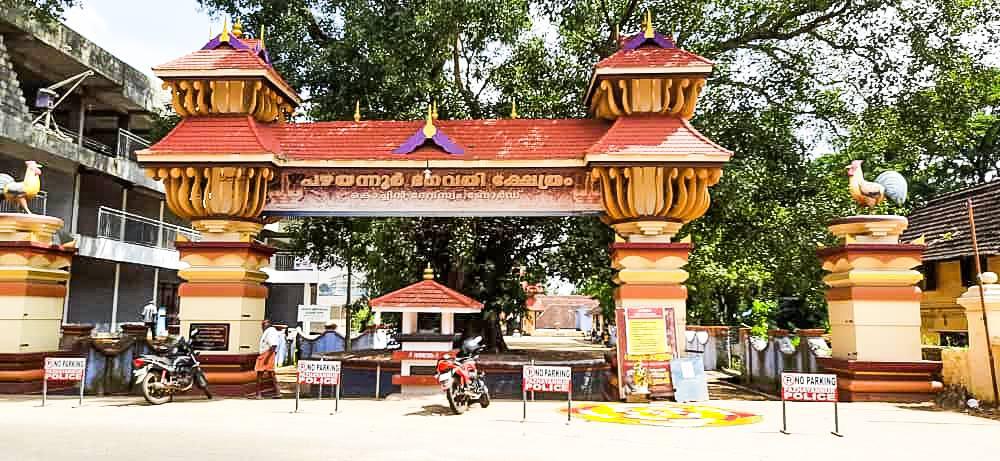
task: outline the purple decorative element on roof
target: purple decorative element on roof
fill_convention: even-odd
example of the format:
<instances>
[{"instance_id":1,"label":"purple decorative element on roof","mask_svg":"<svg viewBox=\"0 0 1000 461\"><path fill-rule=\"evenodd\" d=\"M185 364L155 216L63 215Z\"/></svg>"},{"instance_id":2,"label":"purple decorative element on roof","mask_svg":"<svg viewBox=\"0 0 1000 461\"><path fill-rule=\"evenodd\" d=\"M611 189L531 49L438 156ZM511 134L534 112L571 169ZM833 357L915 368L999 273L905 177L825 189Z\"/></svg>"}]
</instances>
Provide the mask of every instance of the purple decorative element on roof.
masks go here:
<instances>
[{"instance_id":1,"label":"purple decorative element on roof","mask_svg":"<svg viewBox=\"0 0 1000 461\"><path fill-rule=\"evenodd\" d=\"M423 129L420 129L406 140L400 147L392 151L395 154L409 154L425 144L429 139L435 144L449 154L457 155L464 154L464 148L455 143L446 135L438 129L432 137L428 138L424 133Z\"/></svg>"},{"instance_id":2,"label":"purple decorative element on roof","mask_svg":"<svg viewBox=\"0 0 1000 461\"><path fill-rule=\"evenodd\" d=\"M259 57L268 65L272 65L268 52L264 47L263 49L259 43L252 49L244 42L229 33L229 39L227 43L220 40L221 34L217 36L205 44L200 50L214 50L225 44L236 50L244 50L252 52Z\"/></svg>"},{"instance_id":3,"label":"purple decorative element on roof","mask_svg":"<svg viewBox=\"0 0 1000 461\"><path fill-rule=\"evenodd\" d=\"M222 44L226 44L234 49L251 51L250 47L228 32L229 37L227 42L220 41L221 34L217 36L205 44L202 48L202 50L213 50L219 48Z\"/></svg>"},{"instance_id":4,"label":"purple decorative element on roof","mask_svg":"<svg viewBox=\"0 0 1000 461\"><path fill-rule=\"evenodd\" d=\"M639 33L627 39L622 49L630 50L634 50L643 45L651 42L661 48L675 48L675 45L671 39L657 32L654 32L654 37L647 39L643 33Z\"/></svg>"}]
</instances>

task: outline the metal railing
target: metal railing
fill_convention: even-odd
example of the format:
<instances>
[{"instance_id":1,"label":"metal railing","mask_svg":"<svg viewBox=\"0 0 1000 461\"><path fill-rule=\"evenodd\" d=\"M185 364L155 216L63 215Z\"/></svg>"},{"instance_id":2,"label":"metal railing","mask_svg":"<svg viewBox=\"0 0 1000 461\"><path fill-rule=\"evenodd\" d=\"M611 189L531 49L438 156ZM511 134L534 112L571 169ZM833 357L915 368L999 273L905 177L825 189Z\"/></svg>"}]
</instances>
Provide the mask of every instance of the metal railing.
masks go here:
<instances>
[{"instance_id":1,"label":"metal railing","mask_svg":"<svg viewBox=\"0 0 1000 461\"><path fill-rule=\"evenodd\" d=\"M200 241L200 234L195 230L115 209L101 206L98 211L98 237L129 243L158 248L175 249L174 243L178 235L182 235L192 241Z\"/></svg>"},{"instance_id":2,"label":"metal railing","mask_svg":"<svg viewBox=\"0 0 1000 461\"><path fill-rule=\"evenodd\" d=\"M127 130L118 129L117 152L118 158L128 158L136 161L135 151L147 148L151 146L151 142Z\"/></svg>"},{"instance_id":3,"label":"metal railing","mask_svg":"<svg viewBox=\"0 0 1000 461\"><path fill-rule=\"evenodd\" d=\"M151 142L140 136L127 130L119 128L117 136L117 146L113 148L99 141L84 136L79 139L79 131L62 126L57 123L52 123L50 133L68 142L76 143L80 141L83 147L107 156L135 160L135 151L146 148L151 147Z\"/></svg>"},{"instance_id":4,"label":"metal railing","mask_svg":"<svg viewBox=\"0 0 1000 461\"><path fill-rule=\"evenodd\" d=\"M44 191L40 191L36 196L28 201L28 206L32 213L36 214L47 215L47 193ZM21 207L20 204L14 201L0 200L0 213L24 213L24 211Z\"/></svg>"},{"instance_id":5,"label":"metal railing","mask_svg":"<svg viewBox=\"0 0 1000 461\"><path fill-rule=\"evenodd\" d=\"M307 257L301 256L294 253L284 252L280 252L272 256L271 265L272 268L277 271L293 271L312 270L317 269L315 265L311 263Z\"/></svg>"}]
</instances>

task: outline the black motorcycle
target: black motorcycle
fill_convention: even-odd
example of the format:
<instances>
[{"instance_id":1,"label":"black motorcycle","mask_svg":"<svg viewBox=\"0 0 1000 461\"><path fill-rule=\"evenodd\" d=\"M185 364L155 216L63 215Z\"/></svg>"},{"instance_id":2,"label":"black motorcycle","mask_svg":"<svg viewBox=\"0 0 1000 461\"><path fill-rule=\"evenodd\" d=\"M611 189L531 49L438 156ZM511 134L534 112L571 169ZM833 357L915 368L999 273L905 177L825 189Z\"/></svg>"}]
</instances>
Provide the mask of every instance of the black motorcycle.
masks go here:
<instances>
[{"instance_id":1,"label":"black motorcycle","mask_svg":"<svg viewBox=\"0 0 1000 461\"><path fill-rule=\"evenodd\" d=\"M195 385L204 392L207 398L211 399L212 395L208 388L208 382L197 358L199 353L193 349L189 340L182 337L162 354L147 354L133 360L135 382L139 383L145 400L154 406L172 401L174 394L188 391ZM198 333L194 330L192 336Z\"/></svg>"}]
</instances>

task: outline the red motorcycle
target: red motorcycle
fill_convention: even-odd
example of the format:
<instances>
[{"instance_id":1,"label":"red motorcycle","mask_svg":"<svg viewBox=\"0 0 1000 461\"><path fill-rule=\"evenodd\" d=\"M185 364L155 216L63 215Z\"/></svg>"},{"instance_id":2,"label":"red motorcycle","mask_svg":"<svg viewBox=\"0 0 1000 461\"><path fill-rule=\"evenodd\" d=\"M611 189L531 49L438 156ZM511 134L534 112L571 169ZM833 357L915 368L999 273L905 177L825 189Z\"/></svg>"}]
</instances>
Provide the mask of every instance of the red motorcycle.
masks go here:
<instances>
[{"instance_id":1,"label":"red motorcycle","mask_svg":"<svg viewBox=\"0 0 1000 461\"><path fill-rule=\"evenodd\" d=\"M436 377L442 389L445 393L451 410L456 414L464 413L468 409L472 402L478 402L482 408L488 407L490 403L489 392L484 380L484 373L478 370L477 363L478 355L485 347L481 345L482 337L478 336L464 342L458 356L453 358L449 355L445 355L437 364L437 373Z\"/></svg>"}]
</instances>

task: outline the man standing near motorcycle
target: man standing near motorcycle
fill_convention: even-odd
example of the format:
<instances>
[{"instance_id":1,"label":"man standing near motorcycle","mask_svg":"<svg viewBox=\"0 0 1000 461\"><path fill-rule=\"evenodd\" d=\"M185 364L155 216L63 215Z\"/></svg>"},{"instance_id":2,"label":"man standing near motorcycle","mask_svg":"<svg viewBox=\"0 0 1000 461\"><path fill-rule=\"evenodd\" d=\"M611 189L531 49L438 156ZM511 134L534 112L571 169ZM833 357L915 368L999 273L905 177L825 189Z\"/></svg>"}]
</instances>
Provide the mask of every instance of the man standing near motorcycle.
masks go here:
<instances>
[{"instance_id":1,"label":"man standing near motorcycle","mask_svg":"<svg viewBox=\"0 0 1000 461\"><path fill-rule=\"evenodd\" d=\"M276 328L272 326L270 321L266 319L262 323L262 328L263 332L260 341L260 352L256 361L255 370L257 375L256 390L256 399L262 399L262 392L263 380L266 375L270 375L274 388L274 398L280 398L280 392L275 371L276 354L280 343L283 339L281 334Z\"/></svg>"}]
</instances>

